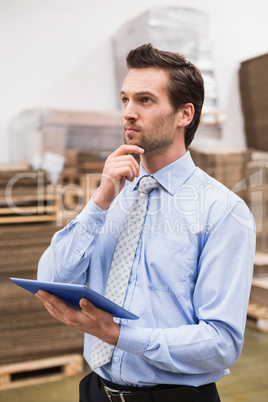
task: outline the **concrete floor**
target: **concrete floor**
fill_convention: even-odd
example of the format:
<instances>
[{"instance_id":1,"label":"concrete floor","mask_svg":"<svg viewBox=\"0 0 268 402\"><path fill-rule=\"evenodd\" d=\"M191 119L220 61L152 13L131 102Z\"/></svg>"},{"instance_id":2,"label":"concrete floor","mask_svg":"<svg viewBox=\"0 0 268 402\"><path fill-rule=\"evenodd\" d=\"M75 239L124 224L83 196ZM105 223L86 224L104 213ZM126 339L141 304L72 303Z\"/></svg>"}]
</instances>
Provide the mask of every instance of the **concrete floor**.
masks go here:
<instances>
[{"instance_id":1,"label":"concrete floor","mask_svg":"<svg viewBox=\"0 0 268 402\"><path fill-rule=\"evenodd\" d=\"M222 402L268 402L268 333L263 333L247 327L245 335L245 341L242 353L238 361L231 369L230 375L220 380L217 384Z\"/></svg>"},{"instance_id":2,"label":"concrete floor","mask_svg":"<svg viewBox=\"0 0 268 402\"><path fill-rule=\"evenodd\" d=\"M217 384L222 402L268 402L268 334L262 333L252 329L248 328L246 330L244 347L240 358L236 364L231 368L231 374L221 380ZM82 375L60 381L20 388L4 391L0 391L0 402L78 402L78 385Z\"/></svg>"}]
</instances>

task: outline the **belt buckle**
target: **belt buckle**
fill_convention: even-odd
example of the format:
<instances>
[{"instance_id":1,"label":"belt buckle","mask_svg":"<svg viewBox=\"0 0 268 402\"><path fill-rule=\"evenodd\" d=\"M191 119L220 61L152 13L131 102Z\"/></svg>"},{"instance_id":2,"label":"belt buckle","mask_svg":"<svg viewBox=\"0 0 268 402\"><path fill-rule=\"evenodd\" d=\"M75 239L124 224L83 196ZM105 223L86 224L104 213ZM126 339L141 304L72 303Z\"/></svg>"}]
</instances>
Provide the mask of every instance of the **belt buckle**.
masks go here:
<instances>
[{"instance_id":1,"label":"belt buckle","mask_svg":"<svg viewBox=\"0 0 268 402\"><path fill-rule=\"evenodd\" d=\"M122 392L118 390L110 388L105 385L104 386L104 390L107 396L111 402L112 402L112 396L113 392L115 395L113 396L119 396L122 402L126 402L125 397L124 399L124 394L129 394L132 392L128 391Z\"/></svg>"}]
</instances>

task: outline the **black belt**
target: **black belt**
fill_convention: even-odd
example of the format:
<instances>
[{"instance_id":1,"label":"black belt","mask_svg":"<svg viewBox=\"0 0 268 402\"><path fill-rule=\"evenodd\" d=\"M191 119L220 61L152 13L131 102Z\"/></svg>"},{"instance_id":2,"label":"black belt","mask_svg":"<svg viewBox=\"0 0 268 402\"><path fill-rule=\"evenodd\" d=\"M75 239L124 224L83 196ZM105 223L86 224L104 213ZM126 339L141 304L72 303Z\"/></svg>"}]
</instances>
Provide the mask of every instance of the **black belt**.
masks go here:
<instances>
[{"instance_id":1,"label":"black belt","mask_svg":"<svg viewBox=\"0 0 268 402\"><path fill-rule=\"evenodd\" d=\"M184 386L160 385L152 387L128 387L122 386L105 381L104 381L99 377L99 384L100 388L104 391L111 402L165 402L169 401L170 402L174 401L179 402L187 402L194 401L198 397L199 393L198 388Z\"/></svg>"}]
</instances>

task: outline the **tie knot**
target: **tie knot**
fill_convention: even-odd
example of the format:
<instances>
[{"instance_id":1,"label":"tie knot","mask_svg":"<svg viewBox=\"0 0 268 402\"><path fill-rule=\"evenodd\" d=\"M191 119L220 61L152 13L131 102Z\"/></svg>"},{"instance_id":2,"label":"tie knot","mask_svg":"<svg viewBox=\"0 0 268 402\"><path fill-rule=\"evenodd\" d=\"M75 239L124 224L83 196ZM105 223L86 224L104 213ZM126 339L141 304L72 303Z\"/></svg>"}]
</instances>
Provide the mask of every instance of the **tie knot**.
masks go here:
<instances>
[{"instance_id":1,"label":"tie knot","mask_svg":"<svg viewBox=\"0 0 268 402\"><path fill-rule=\"evenodd\" d=\"M143 177L142 177L139 183L138 191L143 193L147 194L154 189L158 187L159 187L159 183L151 176L145 176Z\"/></svg>"}]
</instances>

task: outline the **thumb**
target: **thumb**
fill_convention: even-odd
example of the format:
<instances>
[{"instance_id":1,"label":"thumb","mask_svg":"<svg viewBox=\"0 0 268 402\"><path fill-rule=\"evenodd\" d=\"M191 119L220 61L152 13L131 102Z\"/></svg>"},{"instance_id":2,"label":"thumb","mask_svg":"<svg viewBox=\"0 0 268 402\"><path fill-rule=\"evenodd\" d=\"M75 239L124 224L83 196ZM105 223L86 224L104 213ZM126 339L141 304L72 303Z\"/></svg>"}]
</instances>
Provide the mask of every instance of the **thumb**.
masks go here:
<instances>
[{"instance_id":1,"label":"thumb","mask_svg":"<svg viewBox=\"0 0 268 402\"><path fill-rule=\"evenodd\" d=\"M81 299L79 304L80 304L81 309L87 311L91 309L92 303L91 303L85 298L83 298Z\"/></svg>"}]
</instances>

